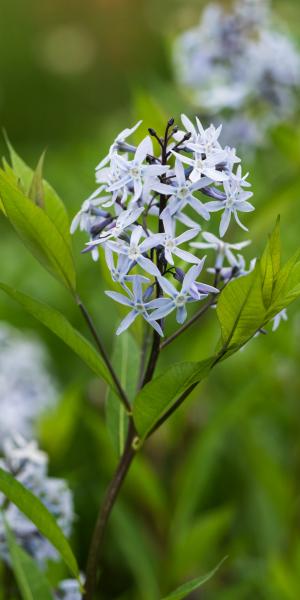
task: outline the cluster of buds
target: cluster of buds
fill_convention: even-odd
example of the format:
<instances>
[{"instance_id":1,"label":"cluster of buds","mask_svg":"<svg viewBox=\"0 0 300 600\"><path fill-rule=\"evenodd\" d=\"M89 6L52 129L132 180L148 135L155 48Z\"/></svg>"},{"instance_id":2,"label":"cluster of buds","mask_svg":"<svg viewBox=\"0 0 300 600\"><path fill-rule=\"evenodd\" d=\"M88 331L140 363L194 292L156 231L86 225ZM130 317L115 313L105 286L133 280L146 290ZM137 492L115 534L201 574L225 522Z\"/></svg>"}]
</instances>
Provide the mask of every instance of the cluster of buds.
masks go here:
<instances>
[{"instance_id":1,"label":"cluster of buds","mask_svg":"<svg viewBox=\"0 0 300 600\"><path fill-rule=\"evenodd\" d=\"M196 107L210 116L221 113L225 126L223 135L234 143L246 143L255 145L263 142L268 128L291 115L295 107L295 90L300 84L300 56L296 48L285 32L274 26L268 0L238 0L229 11L215 3L209 4L205 9L199 25L179 35L174 45L174 57L175 73L181 87L186 90Z\"/></svg>"},{"instance_id":2,"label":"cluster of buds","mask_svg":"<svg viewBox=\"0 0 300 600\"><path fill-rule=\"evenodd\" d=\"M103 250L113 281L119 283L123 293L107 291L108 296L127 307L129 312L118 328L117 335L128 328L139 315L162 336L164 331L164 318L175 310L177 323L182 324L187 317L187 306L191 303L200 302L208 296L215 297L219 291L218 283L247 273L245 262L240 252L250 241L244 241L234 244L223 240L233 219L243 230L247 230L239 215L255 210L249 200L252 195L247 175L243 176L240 161L234 148L222 147L219 140L221 126L217 129L212 125L205 129L197 117L195 124L182 114L182 131L174 123L174 118L168 121L163 138L150 128L149 133L136 147L125 140L141 125L122 131L111 146L108 154L96 168L96 180L100 186L85 202L71 224L71 232L78 228L87 232L90 238L84 251L92 253L93 258L97 260L99 250ZM198 279L207 258L198 254L201 249L215 250L216 257L211 267L215 271L211 281L201 283ZM203 241L197 241L203 223L210 223L212 213L222 214L219 220L219 238L207 231L202 232ZM158 149L158 153L154 153L154 142Z\"/></svg>"},{"instance_id":3,"label":"cluster of buds","mask_svg":"<svg viewBox=\"0 0 300 600\"><path fill-rule=\"evenodd\" d=\"M11 474L25 487L38 497L51 513L66 536L70 537L72 524L74 517L72 495L66 482L61 479L53 478L48 476L48 458L46 454L39 450L35 442L28 443L20 435L4 441L3 457L0 461L0 467ZM47 539L43 537L32 522L12 503L7 503L6 497L1 492L0 497L0 556L5 562L10 562L8 546L6 540L5 521L12 531L18 543L44 568L48 560L59 561L59 556L57 552Z\"/></svg>"},{"instance_id":4,"label":"cluster of buds","mask_svg":"<svg viewBox=\"0 0 300 600\"><path fill-rule=\"evenodd\" d=\"M0 428L0 448L3 448L5 439L15 433L21 434L27 439L31 438L37 418L44 412L55 405L57 393L53 380L47 372L47 357L44 346L35 339L23 336L10 327L3 323L0 327L0 409L1 413Z\"/></svg>"}]
</instances>

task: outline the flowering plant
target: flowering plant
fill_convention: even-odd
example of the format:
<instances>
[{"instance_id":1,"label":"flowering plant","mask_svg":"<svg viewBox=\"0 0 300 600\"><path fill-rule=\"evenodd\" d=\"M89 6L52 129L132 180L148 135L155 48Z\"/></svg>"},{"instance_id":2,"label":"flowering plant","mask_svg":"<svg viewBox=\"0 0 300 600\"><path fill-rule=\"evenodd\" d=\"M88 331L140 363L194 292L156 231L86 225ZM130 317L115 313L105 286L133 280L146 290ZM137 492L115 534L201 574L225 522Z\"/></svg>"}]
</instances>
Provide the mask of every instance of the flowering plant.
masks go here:
<instances>
[{"instance_id":1,"label":"flowering plant","mask_svg":"<svg viewBox=\"0 0 300 600\"><path fill-rule=\"evenodd\" d=\"M42 177L41 161L35 171L31 171L10 146L12 167L5 161L0 174L0 193L2 210L28 248L42 265L67 289L79 308L95 343L91 344L58 310L2 283L0 289L64 341L108 386L108 408L117 407L118 423L108 421L119 457L117 467L100 508L93 534L85 573L84 598L90 600L95 597L100 553L109 517L131 464L145 442L180 406L200 382L220 363L242 348L272 322L275 329L286 316L285 308L300 295L299 250L282 266L278 219L261 258L247 263L240 252L250 244L249 240L234 241L228 237L235 225L246 231L246 214L254 210L248 175L244 175L234 148L222 147L219 140L221 129L210 126L206 130L198 119L193 122L183 115L180 129L170 118L162 135L150 127L147 134L136 147L127 141L140 125L122 131L113 142L107 155L96 168L97 189L84 203L71 225L72 234L78 227L87 233L89 238L83 251L102 263L113 289L105 292L124 313L116 332L116 355L121 355L121 341L125 336L129 349L127 385L119 374L118 361L112 360L88 310L78 291L68 218L63 204L53 189ZM68 591L81 585L77 563L63 532L37 497L10 473L0 468L0 491L34 524L59 552L79 583L66 581L62 586ZM220 324L220 338L213 353L203 360L165 364L161 370L160 356L166 348L197 323L197 335L201 336L200 319L208 310ZM186 594L200 585L203 579L184 586ZM16 563L16 547L11 543L10 547ZM167 318L174 313L175 320Z\"/></svg>"}]
</instances>

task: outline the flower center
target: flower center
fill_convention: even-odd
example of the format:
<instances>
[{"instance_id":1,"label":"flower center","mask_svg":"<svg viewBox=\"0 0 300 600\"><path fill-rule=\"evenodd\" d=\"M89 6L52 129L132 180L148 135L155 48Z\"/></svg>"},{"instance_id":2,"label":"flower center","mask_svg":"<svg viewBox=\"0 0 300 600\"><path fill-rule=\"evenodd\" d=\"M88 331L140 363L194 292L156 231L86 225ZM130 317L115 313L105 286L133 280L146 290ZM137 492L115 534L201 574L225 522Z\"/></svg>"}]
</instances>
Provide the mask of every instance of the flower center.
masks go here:
<instances>
[{"instance_id":1,"label":"flower center","mask_svg":"<svg viewBox=\"0 0 300 600\"><path fill-rule=\"evenodd\" d=\"M195 162L195 166L196 170L200 171L201 173L203 169L203 160L201 158L197 158Z\"/></svg>"},{"instance_id":2,"label":"flower center","mask_svg":"<svg viewBox=\"0 0 300 600\"><path fill-rule=\"evenodd\" d=\"M139 166L135 165L137 166L133 166L130 170L130 173L133 179L137 179L139 178L141 174L141 170Z\"/></svg>"},{"instance_id":3,"label":"flower center","mask_svg":"<svg viewBox=\"0 0 300 600\"><path fill-rule=\"evenodd\" d=\"M183 186L185 187L180 188L178 192L178 196L180 199L184 199L188 196L189 192L189 190L187 186Z\"/></svg>"},{"instance_id":4,"label":"flower center","mask_svg":"<svg viewBox=\"0 0 300 600\"><path fill-rule=\"evenodd\" d=\"M184 306L187 300L187 295L182 293L175 298L175 305L178 307Z\"/></svg>"},{"instance_id":5,"label":"flower center","mask_svg":"<svg viewBox=\"0 0 300 600\"><path fill-rule=\"evenodd\" d=\"M173 238L170 238L166 237L165 242L165 248L170 251L172 251L176 248L176 244Z\"/></svg>"},{"instance_id":6,"label":"flower center","mask_svg":"<svg viewBox=\"0 0 300 600\"><path fill-rule=\"evenodd\" d=\"M129 248L128 255L131 260L137 260L141 254L139 246L136 244L132 244Z\"/></svg>"},{"instance_id":7,"label":"flower center","mask_svg":"<svg viewBox=\"0 0 300 600\"><path fill-rule=\"evenodd\" d=\"M143 303L138 302L138 303L135 304L135 309L140 313L146 313L145 307Z\"/></svg>"}]
</instances>

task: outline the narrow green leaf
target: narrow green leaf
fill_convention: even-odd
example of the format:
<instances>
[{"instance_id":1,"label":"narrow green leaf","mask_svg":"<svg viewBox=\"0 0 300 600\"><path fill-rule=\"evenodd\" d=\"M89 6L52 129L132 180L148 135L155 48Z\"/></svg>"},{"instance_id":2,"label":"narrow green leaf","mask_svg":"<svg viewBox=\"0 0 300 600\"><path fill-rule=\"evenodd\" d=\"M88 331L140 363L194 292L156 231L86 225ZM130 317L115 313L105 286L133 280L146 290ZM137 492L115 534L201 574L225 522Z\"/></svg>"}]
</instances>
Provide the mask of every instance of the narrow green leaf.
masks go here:
<instances>
[{"instance_id":1,"label":"narrow green leaf","mask_svg":"<svg viewBox=\"0 0 300 600\"><path fill-rule=\"evenodd\" d=\"M150 382L139 392L134 403L133 412L135 424L138 432L142 439L146 439L147 435L164 414L174 405L179 398L189 387L205 378L213 364L215 356L199 362L184 362L174 364L161 375Z\"/></svg>"},{"instance_id":2,"label":"narrow green leaf","mask_svg":"<svg viewBox=\"0 0 300 600\"><path fill-rule=\"evenodd\" d=\"M30 521L32 521L42 534L50 541L60 554L64 561L76 578L79 578L79 571L77 563L69 544L63 533L57 524L53 516L39 499L35 496L17 480L11 474L0 468L0 489L3 494L25 514Z\"/></svg>"},{"instance_id":3,"label":"narrow green leaf","mask_svg":"<svg viewBox=\"0 0 300 600\"><path fill-rule=\"evenodd\" d=\"M42 181L43 187L44 205L44 209L48 216L62 236L66 243L71 248L70 224L68 215L64 204L50 184L45 180ZM16 152L9 141L6 135L6 141L9 151L12 167L13 168L9 170L14 174L16 183L19 183L25 195L29 196L31 186L33 181L34 173L33 171ZM7 164L4 159L4 168L7 173L8 171Z\"/></svg>"},{"instance_id":4,"label":"narrow green leaf","mask_svg":"<svg viewBox=\"0 0 300 600\"><path fill-rule=\"evenodd\" d=\"M217 566L204 576L201 576L190 581L185 583L170 594L161 600L182 600L188 596L191 593L203 585L213 577L220 568L223 563L227 557L224 557Z\"/></svg>"},{"instance_id":5,"label":"narrow green leaf","mask_svg":"<svg viewBox=\"0 0 300 600\"><path fill-rule=\"evenodd\" d=\"M28 196L35 204L41 208L45 207L44 189L43 182L43 167L45 154L44 151L39 160L35 171L34 171L29 191Z\"/></svg>"},{"instance_id":6,"label":"narrow green leaf","mask_svg":"<svg viewBox=\"0 0 300 600\"><path fill-rule=\"evenodd\" d=\"M10 177L4 171L0 170L0 196L8 218L25 245L43 266L53 275L69 289L74 292L76 285L76 278L72 254L69 246L61 234L45 212L22 193L20 189L12 183Z\"/></svg>"},{"instance_id":7,"label":"narrow green leaf","mask_svg":"<svg viewBox=\"0 0 300 600\"><path fill-rule=\"evenodd\" d=\"M281 254L280 231L280 219L278 218L274 230L270 236L266 247L261 259L260 266L261 264L262 291L264 303L266 308L270 305L276 280L281 266Z\"/></svg>"},{"instance_id":8,"label":"narrow green leaf","mask_svg":"<svg viewBox=\"0 0 300 600\"><path fill-rule=\"evenodd\" d=\"M29 313L54 333L81 358L94 373L103 378L110 386L114 386L109 372L105 364L99 354L86 338L80 334L60 312L45 304L12 288L5 284L0 282L0 289L17 302Z\"/></svg>"},{"instance_id":9,"label":"narrow green leaf","mask_svg":"<svg viewBox=\"0 0 300 600\"><path fill-rule=\"evenodd\" d=\"M139 350L133 337L127 330L123 335L116 339L115 346L112 359L112 363L121 383L122 387L125 391L128 398L132 402L136 393L139 370ZM128 418L125 410L114 391L110 388L108 391L106 401L106 422L111 435L116 452L119 457L123 453L128 424Z\"/></svg>"},{"instance_id":10,"label":"narrow green leaf","mask_svg":"<svg viewBox=\"0 0 300 600\"><path fill-rule=\"evenodd\" d=\"M231 347L238 347L242 345L250 338L254 335L264 321L265 317L265 309L263 301L260 266L258 262L253 272L246 276L237 279L228 284L220 295L217 306L217 314L221 328L222 342L222 347L229 351Z\"/></svg>"},{"instance_id":11,"label":"narrow green leaf","mask_svg":"<svg viewBox=\"0 0 300 600\"><path fill-rule=\"evenodd\" d=\"M12 532L6 522L6 535L13 571L23 600L53 600L53 595L49 583L44 574L39 569L36 562L18 545Z\"/></svg>"}]
</instances>

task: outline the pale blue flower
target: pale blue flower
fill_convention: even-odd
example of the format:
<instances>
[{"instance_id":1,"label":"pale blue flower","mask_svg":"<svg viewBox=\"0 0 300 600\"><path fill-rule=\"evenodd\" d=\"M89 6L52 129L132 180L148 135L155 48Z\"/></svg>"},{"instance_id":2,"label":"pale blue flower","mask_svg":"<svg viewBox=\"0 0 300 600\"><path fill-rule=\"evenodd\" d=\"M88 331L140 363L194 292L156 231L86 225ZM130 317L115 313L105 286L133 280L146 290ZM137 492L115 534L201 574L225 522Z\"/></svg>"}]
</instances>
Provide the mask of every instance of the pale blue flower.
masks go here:
<instances>
[{"instance_id":1,"label":"pale blue flower","mask_svg":"<svg viewBox=\"0 0 300 600\"><path fill-rule=\"evenodd\" d=\"M141 226L136 226L133 231L129 243L124 242L120 239L119 243L113 242L108 242L108 246L115 252L125 255L131 263L135 263L137 264L148 273L154 276L160 275L160 272L154 262L143 255L158 244L160 239L156 236L150 236L140 242L141 238L145 234Z\"/></svg>"},{"instance_id":2,"label":"pale blue flower","mask_svg":"<svg viewBox=\"0 0 300 600\"><path fill-rule=\"evenodd\" d=\"M148 312L149 308L151 308L151 303L144 301L142 286L142 279L137 274L133 280L133 290L126 289L127 296L118 292L110 291L105 292L109 297L123 305L127 306L131 309L127 316L122 320L115 334L119 335L127 329L134 321L140 315L158 332L160 336L163 336L163 332L160 326L152 316Z\"/></svg>"},{"instance_id":3,"label":"pale blue flower","mask_svg":"<svg viewBox=\"0 0 300 600\"><path fill-rule=\"evenodd\" d=\"M201 147L196 144L189 143L189 149L193 151L194 156L190 157L179 153L172 150L172 153L178 160L191 167L190 180L194 183L199 181L203 176L207 177L211 181L220 182L228 179L228 175L222 170L218 170L217 166L223 162L226 157L223 150L213 152L207 156L204 157L201 151Z\"/></svg>"},{"instance_id":4,"label":"pale blue flower","mask_svg":"<svg viewBox=\"0 0 300 600\"><path fill-rule=\"evenodd\" d=\"M132 281L136 275L128 275L128 273L134 264L130 258L124 254L119 253L117 260L117 264L115 265L112 251L108 244L106 244L104 249L105 253L106 263L110 271L111 276L113 281L120 283L122 287L126 286L126 283ZM150 280L146 277L140 276L145 283Z\"/></svg>"},{"instance_id":5,"label":"pale blue flower","mask_svg":"<svg viewBox=\"0 0 300 600\"><path fill-rule=\"evenodd\" d=\"M248 231L247 227L244 226L239 219L238 212L248 213L254 210L254 206L247 201L253 196L253 192L247 192L242 189L243 181L240 182L233 177L231 177L228 181L224 181L223 185L226 196L226 200L214 201L208 202L206 205L209 211L214 212L222 210L224 211L220 222L219 232L221 237L224 236L229 226L232 215L239 226L246 231ZM247 181L245 185L249 185Z\"/></svg>"},{"instance_id":6,"label":"pale blue flower","mask_svg":"<svg viewBox=\"0 0 300 600\"><path fill-rule=\"evenodd\" d=\"M103 231L97 239L91 241L86 244L88 250L96 246L105 242L110 239L117 239L123 234L126 229L132 225L137 220L144 210L144 207L135 207L135 208L121 212L114 223L110 227L110 229Z\"/></svg>"},{"instance_id":7,"label":"pale blue flower","mask_svg":"<svg viewBox=\"0 0 300 600\"><path fill-rule=\"evenodd\" d=\"M199 228L200 227L188 230L176 237L175 232L175 223L170 214L167 209L163 214L162 218L164 227L164 233L153 236L159 245L163 246L165 258L169 264L174 265L173 254L183 260L189 263L198 263L199 259L194 255L186 251L179 248L180 245L196 237L199 233Z\"/></svg>"},{"instance_id":8,"label":"pale blue flower","mask_svg":"<svg viewBox=\"0 0 300 600\"><path fill-rule=\"evenodd\" d=\"M194 196L194 192L206 186L212 182L208 177L199 178L195 183L186 178L184 169L182 163L177 158L175 165L175 177L172 181L172 184L161 183L157 180L153 181L152 188L159 193L170 196L166 208L161 215L163 218L167 211L172 215L182 211L188 204L199 214L205 219L209 221L210 215L204 204L199 199Z\"/></svg>"},{"instance_id":9,"label":"pale blue flower","mask_svg":"<svg viewBox=\"0 0 300 600\"><path fill-rule=\"evenodd\" d=\"M250 240L242 241L244 242L234 243L225 242L218 238L213 234L209 232L203 232L201 234L205 241L203 242L192 242L190 245L195 248L200 249L213 249L216 253L216 257L215 268L218 269L223 268L224 258L226 258L230 266L234 267L238 265L238 261L233 252L241 250L248 246L251 242Z\"/></svg>"},{"instance_id":10,"label":"pale blue flower","mask_svg":"<svg viewBox=\"0 0 300 600\"><path fill-rule=\"evenodd\" d=\"M177 290L173 284L165 277L161 276L158 277L158 281L160 286L163 291L169 298L164 297L155 299L149 303L150 307L155 309L150 316L156 320L163 318L175 310L176 310L176 321L181 324L187 319L187 310L186 305L189 303L200 300L205 297L208 293L218 293L219 290L211 286L205 284L201 284L196 281L203 267L205 258L200 263L191 267L184 277L182 284L181 289Z\"/></svg>"},{"instance_id":11,"label":"pale blue flower","mask_svg":"<svg viewBox=\"0 0 300 600\"><path fill-rule=\"evenodd\" d=\"M97 165L96 170L101 170L111 159L116 153L116 152L118 148L119 144L124 143L124 141L136 131L141 124L143 122L140 120L131 128L126 128L121 132L118 134L110 148L108 155L100 161L101 162Z\"/></svg>"},{"instance_id":12,"label":"pale blue flower","mask_svg":"<svg viewBox=\"0 0 300 600\"><path fill-rule=\"evenodd\" d=\"M286 309L282 309L273 319L273 323L272 330L273 332L277 330L279 326L282 321L287 321L288 319L288 317Z\"/></svg>"},{"instance_id":13,"label":"pale blue flower","mask_svg":"<svg viewBox=\"0 0 300 600\"><path fill-rule=\"evenodd\" d=\"M164 174L170 167L159 164L152 164L150 165L144 162L147 156L153 154L153 145L150 137L146 136L138 146L135 153L133 160L129 160L119 155L116 156L116 161L120 168L122 173L120 178L114 184L110 185L108 189L112 192L131 187L133 188L133 202L137 201L141 196L143 191L143 184L147 178Z\"/></svg>"}]
</instances>

